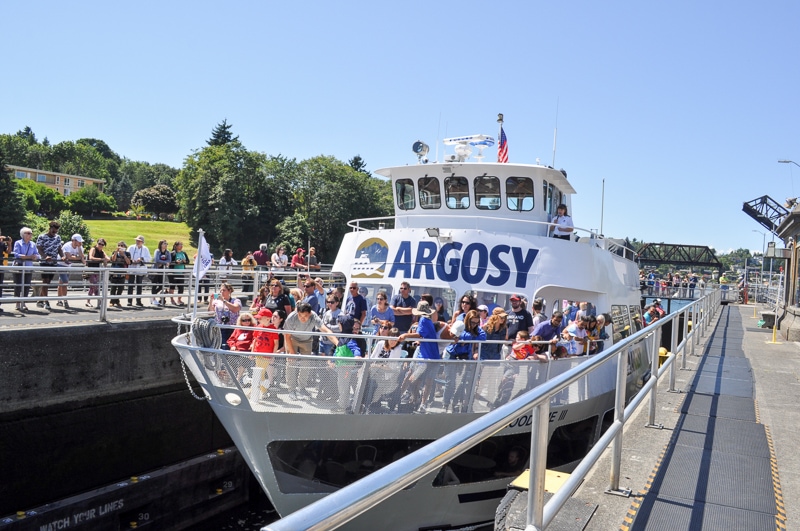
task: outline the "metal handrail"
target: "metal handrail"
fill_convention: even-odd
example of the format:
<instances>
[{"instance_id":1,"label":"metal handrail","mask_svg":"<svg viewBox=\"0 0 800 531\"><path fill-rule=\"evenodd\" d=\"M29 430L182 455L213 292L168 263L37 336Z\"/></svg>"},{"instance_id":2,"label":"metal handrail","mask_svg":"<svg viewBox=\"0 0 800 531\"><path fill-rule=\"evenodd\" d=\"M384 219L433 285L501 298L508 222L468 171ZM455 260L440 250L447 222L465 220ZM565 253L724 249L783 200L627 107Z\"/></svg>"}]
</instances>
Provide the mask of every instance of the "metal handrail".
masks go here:
<instances>
[{"instance_id":1,"label":"metal handrail","mask_svg":"<svg viewBox=\"0 0 800 531\"><path fill-rule=\"evenodd\" d=\"M614 443L610 492L619 492L619 472L622 450L622 428L648 392L651 400L651 417L656 409L654 404L658 379L667 370L673 371L678 351L685 357L708 326L720 303L719 291L715 291L634 334L582 364L542 384L536 388L484 415L472 422L360 480L329 495L280 520L263 527L262 531L326 530L335 529L463 453L502 430L514 418L533 409L533 415L527 531L541 531L549 524L566 501L574 492L609 444ZM544 484L550 397L613 359L617 360L617 391L614 423L582 461L548 503L544 505ZM625 357L628 349L642 341L651 341L651 378L628 407L624 408L627 361ZM658 352L653 346L662 327L681 316L684 320L684 339L661 370L656 369ZM695 318L692 330L688 332L687 327L690 314Z\"/></svg>"}]
</instances>

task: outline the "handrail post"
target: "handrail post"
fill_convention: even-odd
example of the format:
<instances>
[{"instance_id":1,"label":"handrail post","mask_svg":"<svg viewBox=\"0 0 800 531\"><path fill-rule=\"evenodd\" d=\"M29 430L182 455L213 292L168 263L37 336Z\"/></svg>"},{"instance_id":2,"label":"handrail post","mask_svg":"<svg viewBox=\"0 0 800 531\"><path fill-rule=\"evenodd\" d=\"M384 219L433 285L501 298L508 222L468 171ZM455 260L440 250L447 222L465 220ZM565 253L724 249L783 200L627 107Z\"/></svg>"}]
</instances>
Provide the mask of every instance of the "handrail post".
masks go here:
<instances>
[{"instance_id":1,"label":"handrail post","mask_svg":"<svg viewBox=\"0 0 800 531\"><path fill-rule=\"evenodd\" d=\"M679 316L676 316L673 322L669 356L677 356L676 349L677 351L677 344L678 332L677 328L679 324ZM676 376L675 371L676 362L674 359L670 365L669 388L669 392L676 392L675 385Z\"/></svg>"},{"instance_id":2,"label":"handrail post","mask_svg":"<svg viewBox=\"0 0 800 531\"><path fill-rule=\"evenodd\" d=\"M683 345L682 354L681 369L686 371L686 359L688 347L688 330L689 310L688 306L682 310L683 316Z\"/></svg>"},{"instance_id":3,"label":"handrail post","mask_svg":"<svg viewBox=\"0 0 800 531\"><path fill-rule=\"evenodd\" d=\"M651 347L651 377L655 381L650 391L649 412L647 427L662 429L664 425L655 423L655 419L657 402L657 396L659 372L658 362L659 358L659 345L658 336L661 328L657 328L653 333L650 339Z\"/></svg>"},{"instance_id":4,"label":"handrail post","mask_svg":"<svg viewBox=\"0 0 800 531\"><path fill-rule=\"evenodd\" d=\"M548 400L543 400L533 408L532 413L533 421L531 431L530 466L529 475L529 485L527 505L526 531L544 531L543 520L544 498L546 465L549 421L549 415L550 401L548 396Z\"/></svg>"},{"instance_id":5,"label":"handrail post","mask_svg":"<svg viewBox=\"0 0 800 531\"><path fill-rule=\"evenodd\" d=\"M96 299L99 305L99 321L107 321L107 311L109 295L109 291L110 269L104 267L99 269L100 277L100 289L99 293L102 297L100 299Z\"/></svg>"},{"instance_id":6,"label":"handrail post","mask_svg":"<svg viewBox=\"0 0 800 531\"><path fill-rule=\"evenodd\" d=\"M621 349L617 354L617 377L615 399L615 423L622 425L624 424L626 386L627 364L627 349ZM627 497L630 496L630 489L620 489L619 485L622 453L623 446L622 445L623 429L620 428L613 440L612 447L612 463L610 475L610 483L609 487L605 492L608 494L618 495Z\"/></svg>"}]
</instances>

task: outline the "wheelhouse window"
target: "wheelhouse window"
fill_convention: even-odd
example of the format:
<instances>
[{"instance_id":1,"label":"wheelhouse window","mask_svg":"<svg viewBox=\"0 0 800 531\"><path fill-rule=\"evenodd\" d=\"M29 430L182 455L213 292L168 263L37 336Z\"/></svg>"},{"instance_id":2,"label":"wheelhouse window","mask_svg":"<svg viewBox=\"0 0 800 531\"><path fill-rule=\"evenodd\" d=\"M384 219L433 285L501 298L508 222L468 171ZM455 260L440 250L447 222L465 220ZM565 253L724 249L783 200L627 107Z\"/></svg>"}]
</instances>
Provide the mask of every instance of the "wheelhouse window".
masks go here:
<instances>
[{"instance_id":1,"label":"wheelhouse window","mask_svg":"<svg viewBox=\"0 0 800 531\"><path fill-rule=\"evenodd\" d=\"M445 197L448 208L453 209L467 209L470 205L469 187L467 178L454 176L445 178Z\"/></svg>"},{"instance_id":2,"label":"wheelhouse window","mask_svg":"<svg viewBox=\"0 0 800 531\"><path fill-rule=\"evenodd\" d=\"M397 200L397 205L400 210L412 210L416 207L413 181L410 179L398 179L395 184L395 189Z\"/></svg>"},{"instance_id":3,"label":"wheelhouse window","mask_svg":"<svg viewBox=\"0 0 800 531\"><path fill-rule=\"evenodd\" d=\"M495 210L499 209L501 205L500 188L500 182L497 177L485 175L475 178L474 183L475 204L478 209L485 210Z\"/></svg>"},{"instance_id":4,"label":"wheelhouse window","mask_svg":"<svg viewBox=\"0 0 800 531\"><path fill-rule=\"evenodd\" d=\"M533 180L526 177L509 177L506 181L506 187L507 209L514 211L531 211L534 207L534 199Z\"/></svg>"},{"instance_id":5,"label":"wheelhouse window","mask_svg":"<svg viewBox=\"0 0 800 531\"><path fill-rule=\"evenodd\" d=\"M441 190L438 178L425 176L418 180L420 206L424 209L437 209L441 207Z\"/></svg>"}]
</instances>

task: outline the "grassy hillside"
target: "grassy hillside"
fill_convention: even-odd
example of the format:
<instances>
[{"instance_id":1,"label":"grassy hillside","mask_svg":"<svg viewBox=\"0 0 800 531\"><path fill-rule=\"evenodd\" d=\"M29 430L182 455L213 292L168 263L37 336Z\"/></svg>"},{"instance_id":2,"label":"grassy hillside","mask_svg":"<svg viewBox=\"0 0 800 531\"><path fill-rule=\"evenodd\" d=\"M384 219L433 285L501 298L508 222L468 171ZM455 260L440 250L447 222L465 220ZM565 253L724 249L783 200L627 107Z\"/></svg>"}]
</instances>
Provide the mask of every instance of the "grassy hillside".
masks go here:
<instances>
[{"instance_id":1,"label":"grassy hillside","mask_svg":"<svg viewBox=\"0 0 800 531\"><path fill-rule=\"evenodd\" d=\"M145 238L145 244L152 252L157 248L158 242L162 239L166 239L170 250L176 240L182 241L184 245L184 250L191 258L197 250L191 245L189 237L191 230L185 223L180 223L163 221L127 220L100 220L84 219L89 228L93 239L104 238L112 249L116 246L116 242L123 241L130 246L134 244L136 236L141 235Z\"/></svg>"}]
</instances>

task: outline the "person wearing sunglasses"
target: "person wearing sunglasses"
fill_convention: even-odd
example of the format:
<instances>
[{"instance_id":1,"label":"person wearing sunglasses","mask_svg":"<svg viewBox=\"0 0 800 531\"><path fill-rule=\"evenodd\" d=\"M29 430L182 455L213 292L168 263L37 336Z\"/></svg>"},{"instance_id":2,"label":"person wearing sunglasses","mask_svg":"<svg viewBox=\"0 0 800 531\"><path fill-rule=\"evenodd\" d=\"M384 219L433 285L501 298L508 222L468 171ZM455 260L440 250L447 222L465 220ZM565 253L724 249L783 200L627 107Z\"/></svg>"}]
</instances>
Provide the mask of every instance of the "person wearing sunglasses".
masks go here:
<instances>
[{"instance_id":1,"label":"person wearing sunglasses","mask_svg":"<svg viewBox=\"0 0 800 531\"><path fill-rule=\"evenodd\" d=\"M335 333L340 332L339 323L338 319L342 312L340 305L340 299L334 293L327 295L325 302L327 308L322 314L322 323ZM321 336L319 344L319 355L331 356L336 345L325 336Z\"/></svg>"},{"instance_id":2,"label":"person wearing sunglasses","mask_svg":"<svg viewBox=\"0 0 800 531\"><path fill-rule=\"evenodd\" d=\"M485 341L487 336L484 330L480 326L480 314L476 309L466 312L463 322L463 329L458 321L450 327L455 341L445 348L446 355L451 360L468 360L477 359L478 351L478 345L474 343L463 343L463 341ZM453 412L466 412L467 387L471 381L475 368L464 364L447 364L445 368L445 379L447 383L444 390L443 403L446 411L452 407Z\"/></svg>"},{"instance_id":3,"label":"person wearing sunglasses","mask_svg":"<svg viewBox=\"0 0 800 531\"><path fill-rule=\"evenodd\" d=\"M308 303L311 307L313 312L317 314L321 314L321 309L319 306L319 300L316 293L316 286L313 280L306 276L299 285L303 285L302 302Z\"/></svg>"},{"instance_id":4,"label":"person wearing sunglasses","mask_svg":"<svg viewBox=\"0 0 800 531\"><path fill-rule=\"evenodd\" d=\"M228 350L232 351L247 352L251 351L254 334L254 330L246 330L242 327L254 327L258 325L250 313L241 312L236 322L236 327L227 342ZM251 382L249 371L255 365L255 361L249 357L236 358L239 363L237 370L237 378L242 386L249 385Z\"/></svg>"},{"instance_id":5,"label":"person wearing sunglasses","mask_svg":"<svg viewBox=\"0 0 800 531\"><path fill-rule=\"evenodd\" d=\"M349 287L348 294L345 306L345 313L351 316L360 323L363 323L367 315L367 304L366 300L359 292L359 287L357 282L351 281Z\"/></svg>"},{"instance_id":6,"label":"person wearing sunglasses","mask_svg":"<svg viewBox=\"0 0 800 531\"><path fill-rule=\"evenodd\" d=\"M282 309L287 315L292 312L292 305L290 299L284 292L283 285L276 279L272 279L269 284L269 292L260 307L270 309L274 314L277 309Z\"/></svg>"},{"instance_id":7,"label":"person wearing sunglasses","mask_svg":"<svg viewBox=\"0 0 800 531\"><path fill-rule=\"evenodd\" d=\"M410 330L413 320L412 310L417 307L417 300L411 294L411 288L408 282L403 281L400 285L399 290L392 298L389 305L393 312L395 325L402 333Z\"/></svg>"},{"instance_id":8,"label":"person wearing sunglasses","mask_svg":"<svg viewBox=\"0 0 800 531\"><path fill-rule=\"evenodd\" d=\"M395 319L394 313L392 309L388 304L388 296L385 290L380 290L376 296L376 304L372 306L369 312L369 322L375 325L380 325L380 321L387 321L393 323Z\"/></svg>"},{"instance_id":9,"label":"person wearing sunglasses","mask_svg":"<svg viewBox=\"0 0 800 531\"><path fill-rule=\"evenodd\" d=\"M477 303L475 297L469 292L461 296L457 307L454 312L454 315L450 322L451 325L457 321L464 321L466 314L472 310L477 310Z\"/></svg>"}]
</instances>

